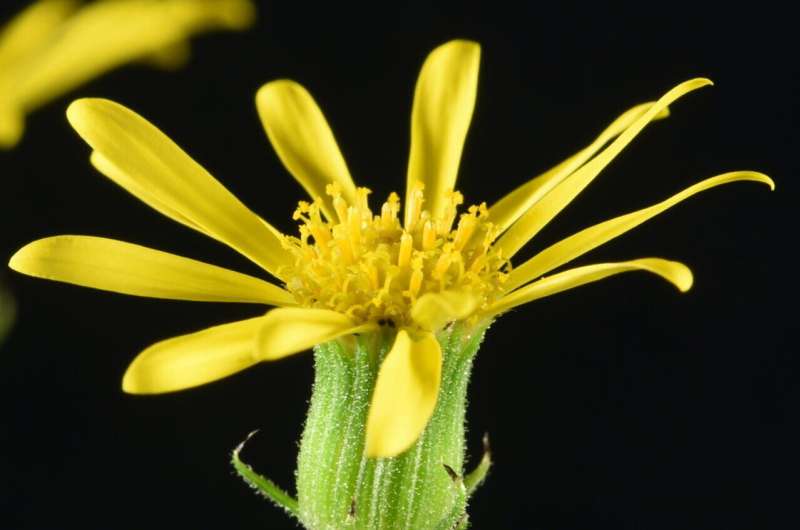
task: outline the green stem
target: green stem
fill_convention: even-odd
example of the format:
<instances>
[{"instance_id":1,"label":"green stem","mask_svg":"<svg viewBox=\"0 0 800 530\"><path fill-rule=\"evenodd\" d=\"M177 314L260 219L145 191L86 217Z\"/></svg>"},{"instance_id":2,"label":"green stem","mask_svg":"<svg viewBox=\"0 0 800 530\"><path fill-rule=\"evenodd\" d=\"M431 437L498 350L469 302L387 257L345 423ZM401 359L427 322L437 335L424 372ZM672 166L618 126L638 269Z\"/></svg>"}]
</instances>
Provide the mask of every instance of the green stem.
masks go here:
<instances>
[{"instance_id":1,"label":"green stem","mask_svg":"<svg viewBox=\"0 0 800 530\"><path fill-rule=\"evenodd\" d=\"M363 458L366 417L377 371L394 338L394 330L388 328L350 341L335 341L315 347L316 378L298 459L297 482L299 519L310 530L343 529L408 529L421 530L454 527L464 520L468 493L463 480L466 391L473 360L483 336L485 327L469 328L457 324L438 335L443 351L442 385L436 408L428 426L414 446L398 457L378 460ZM444 463L456 474L457 481L450 477Z\"/></svg>"}]
</instances>

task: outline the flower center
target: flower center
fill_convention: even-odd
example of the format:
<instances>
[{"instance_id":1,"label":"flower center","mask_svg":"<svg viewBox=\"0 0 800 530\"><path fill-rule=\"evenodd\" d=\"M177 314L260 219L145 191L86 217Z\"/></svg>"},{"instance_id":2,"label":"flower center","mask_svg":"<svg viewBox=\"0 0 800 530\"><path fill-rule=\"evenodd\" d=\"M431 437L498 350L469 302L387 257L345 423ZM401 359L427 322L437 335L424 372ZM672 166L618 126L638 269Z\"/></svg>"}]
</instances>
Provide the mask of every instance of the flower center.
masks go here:
<instances>
[{"instance_id":1,"label":"flower center","mask_svg":"<svg viewBox=\"0 0 800 530\"><path fill-rule=\"evenodd\" d=\"M347 314L359 322L387 320L401 326L410 324L410 309L415 300L426 293L454 290L468 291L481 297L484 305L496 299L508 271L507 263L491 245L496 233L494 225L487 221L486 205L472 206L459 216L457 224L453 226L464 197L458 192L450 192L443 215L434 218L424 207L423 186L418 182L411 190L403 224L399 221L400 201L396 193L391 193L377 215L368 206L368 188L358 188L356 204L347 205L337 185L329 185L326 191L331 197L337 219L323 219L319 198L311 203L301 201L293 217L300 222L299 237L286 237L285 245L294 256L294 265L282 271L288 289L302 306L329 309Z\"/></svg>"}]
</instances>

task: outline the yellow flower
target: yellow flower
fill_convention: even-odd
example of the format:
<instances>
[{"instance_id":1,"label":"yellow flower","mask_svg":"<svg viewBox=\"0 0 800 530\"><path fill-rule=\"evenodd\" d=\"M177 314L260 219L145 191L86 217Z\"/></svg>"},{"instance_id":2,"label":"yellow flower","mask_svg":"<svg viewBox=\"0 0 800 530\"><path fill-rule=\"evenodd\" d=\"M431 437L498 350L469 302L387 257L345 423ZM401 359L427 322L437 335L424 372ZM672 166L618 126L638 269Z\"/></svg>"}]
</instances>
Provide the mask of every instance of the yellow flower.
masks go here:
<instances>
[{"instance_id":1,"label":"yellow flower","mask_svg":"<svg viewBox=\"0 0 800 530\"><path fill-rule=\"evenodd\" d=\"M26 114L84 83L112 69L129 62L143 60L168 68L177 67L187 59L189 54L188 38L194 33L220 28L241 29L253 23L254 9L249 0L99 0L81 7L76 0L39 0L17 15L0 33L0 91L3 95L0 105L0 148L12 148L22 136Z\"/></svg>"},{"instance_id":2,"label":"yellow flower","mask_svg":"<svg viewBox=\"0 0 800 530\"><path fill-rule=\"evenodd\" d=\"M708 178L659 203L592 226L549 247L528 260L511 267L516 252L580 193L649 122L667 115L668 105L687 93L711 83L703 78L682 83L654 102L638 105L619 116L594 142L554 168L520 186L491 207L481 204L457 213L463 197L453 188L476 97L480 50L476 43L458 40L441 45L426 59L416 86L411 123L411 146L403 214L399 197L394 193L373 213L368 204L368 190L356 187L324 116L308 92L297 83L283 79L264 85L255 98L268 137L286 168L308 192L313 201L300 203L295 216L301 225L297 236L285 236L241 203L162 132L131 110L105 99L81 99L66 111L71 124L93 149L91 161L99 171L166 216L232 247L271 274L282 286L205 263L124 242L88 236L56 236L31 243L12 256L10 267L29 275L134 295L184 300L259 303L279 307L257 317L166 340L148 348L133 361L122 382L125 392L155 393L179 390L219 379L258 363L301 352L317 344L391 324L398 327L394 344L380 366L367 423L366 455L377 457L397 455L414 442L430 418L439 392L442 353L434 333L452 320L483 323L519 305L619 273L638 270L654 273L686 292L692 284L692 274L684 264L657 258L588 265L543 276L697 193L722 184L746 179L774 186L766 175L745 170Z\"/></svg>"}]
</instances>

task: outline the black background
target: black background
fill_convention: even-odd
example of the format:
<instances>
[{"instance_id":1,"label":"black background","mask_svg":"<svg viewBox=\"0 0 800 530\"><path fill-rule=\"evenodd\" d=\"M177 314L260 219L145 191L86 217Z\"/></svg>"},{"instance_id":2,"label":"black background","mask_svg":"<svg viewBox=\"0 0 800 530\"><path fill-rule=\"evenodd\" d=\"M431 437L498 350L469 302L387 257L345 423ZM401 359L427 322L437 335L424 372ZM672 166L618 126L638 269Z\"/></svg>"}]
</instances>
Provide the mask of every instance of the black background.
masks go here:
<instances>
[{"instance_id":1,"label":"black background","mask_svg":"<svg viewBox=\"0 0 800 530\"><path fill-rule=\"evenodd\" d=\"M192 63L175 74L133 65L111 73L32 115L19 148L0 155L0 255L6 256L35 238L63 233L100 235L131 241L257 274L252 265L229 250L156 214L89 167L87 147L67 125L63 109L77 95L105 96L124 103L152 120L247 204L282 229L291 230L290 213L302 195L269 146L254 109L254 92L263 82L286 76L307 85L327 115L355 178L381 197L404 186L411 95L418 70L429 49L453 37L472 38L483 45L478 103L461 168L459 186L469 201L493 200L578 149L626 107L655 98L679 82L703 74L717 83L674 104L672 117L649 127L530 247L531 252L589 224L655 202L702 178L733 169L761 169L777 181L776 193L756 184L735 184L700 195L575 263L610 261L655 255L682 260L695 270L696 285L686 296L647 274L625 275L516 309L492 326L476 363L469 413L469 451L476 462L483 431L492 436L496 466L470 507L475 529L797 529L797 424L800 389L793 332L797 183L797 46L791 15L760 1L742 9L731 4L547 4L399 3L355 6L333 2L320 5L276 0L262 5L258 26L250 32L196 38ZM14 529L293 528L282 512L253 495L230 471L227 454L251 429L261 429L243 455L258 470L291 489L295 455L313 373L310 353L260 367L192 391L154 397L123 396L119 381L135 353L159 339L259 313L259 307L139 299L31 279L6 270L0 273L19 301L19 322L0 354L0 527ZM4 16L22 3L4 2Z\"/></svg>"}]
</instances>

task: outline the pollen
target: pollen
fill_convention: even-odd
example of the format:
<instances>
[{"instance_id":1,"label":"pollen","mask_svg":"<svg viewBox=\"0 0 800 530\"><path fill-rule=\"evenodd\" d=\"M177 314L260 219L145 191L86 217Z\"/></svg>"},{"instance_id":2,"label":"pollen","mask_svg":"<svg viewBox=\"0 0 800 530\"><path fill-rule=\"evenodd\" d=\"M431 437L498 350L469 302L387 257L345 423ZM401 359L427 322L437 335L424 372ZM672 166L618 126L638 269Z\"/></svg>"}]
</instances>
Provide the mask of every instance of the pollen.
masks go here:
<instances>
[{"instance_id":1,"label":"pollen","mask_svg":"<svg viewBox=\"0 0 800 530\"><path fill-rule=\"evenodd\" d=\"M491 245L497 234L497 228L487 220L488 214L485 204L470 207L459 215L459 207L463 202L463 196L457 191L450 192L440 217L435 217L425 208L423 186L417 182L411 190L403 221L400 220L401 204L397 193L391 193L375 215L369 206L369 189L358 187L354 205L343 199L339 185L329 185L326 191L332 202L335 219L325 218L320 197L311 202L300 202L293 216L300 223L298 236L285 236L284 245L293 255L293 265L281 271L287 287L301 306L329 309L344 313L358 322L390 322L402 326L412 325L410 311L413 304L421 295L450 290L467 291L480 297L483 307L498 299L511 265Z\"/></svg>"}]
</instances>

